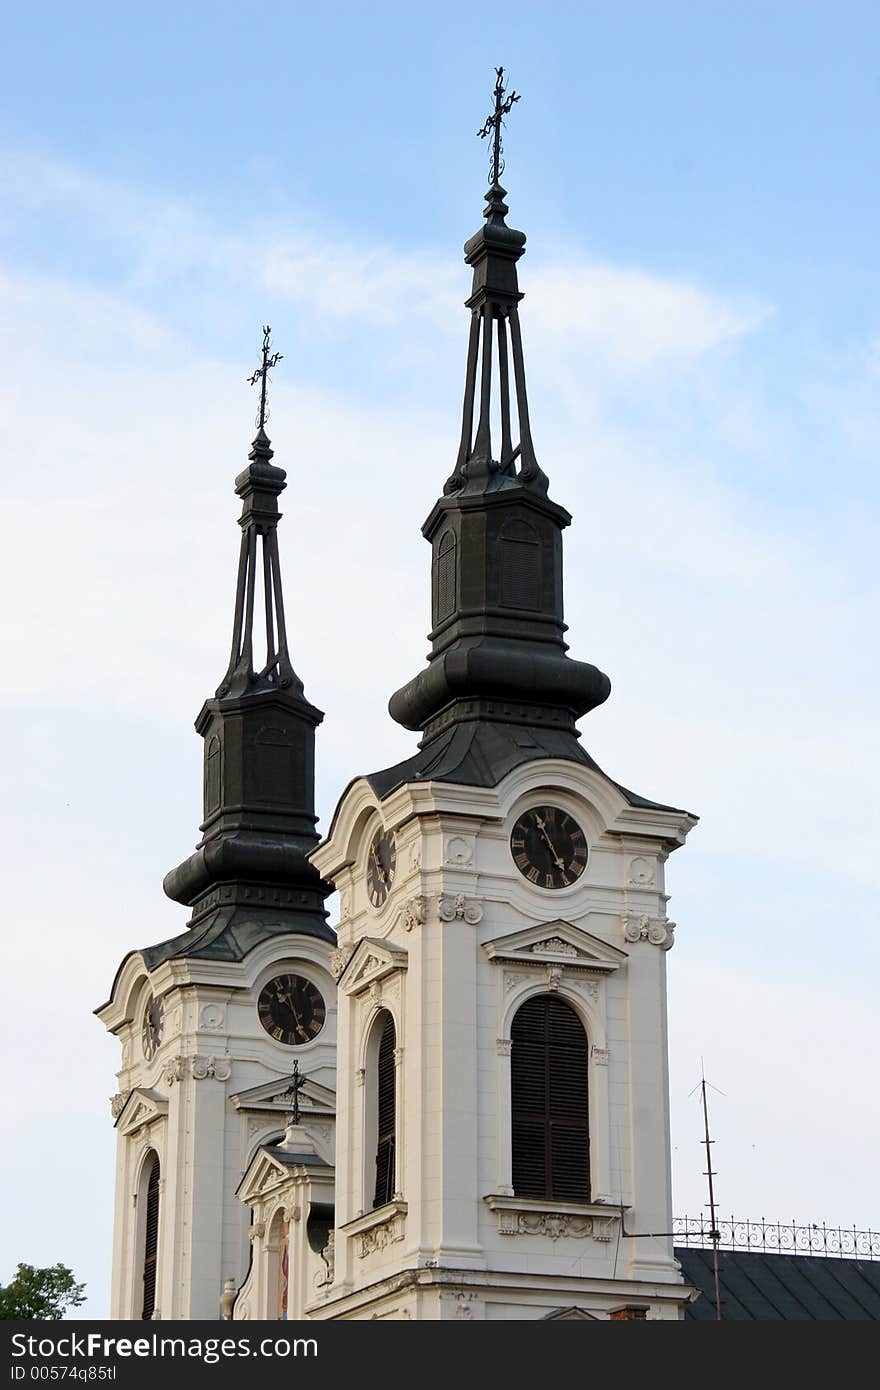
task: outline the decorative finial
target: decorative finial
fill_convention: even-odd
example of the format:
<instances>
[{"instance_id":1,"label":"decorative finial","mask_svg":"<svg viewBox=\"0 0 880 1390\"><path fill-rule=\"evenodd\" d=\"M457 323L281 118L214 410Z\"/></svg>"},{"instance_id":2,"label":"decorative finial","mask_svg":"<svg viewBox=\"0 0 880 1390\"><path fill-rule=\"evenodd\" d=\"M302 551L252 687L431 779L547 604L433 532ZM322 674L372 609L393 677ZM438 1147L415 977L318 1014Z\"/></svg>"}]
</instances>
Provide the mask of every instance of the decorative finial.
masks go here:
<instances>
[{"instance_id":1,"label":"decorative finial","mask_svg":"<svg viewBox=\"0 0 880 1390\"><path fill-rule=\"evenodd\" d=\"M479 138L486 138L492 131L493 140L490 164L489 185L494 186L498 184L504 169L504 162L502 158L501 130L504 116L510 112L514 103L520 99L520 95L513 91L505 99L504 90L504 68L499 66L496 70L496 82L494 90L495 105L493 113L488 117L483 126L477 133Z\"/></svg>"},{"instance_id":2,"label":"decorative finial","mask_svg":"<svg viewBox=\"0 0 880 1390\"><path fill-rule=\"evenodd\" d=\"M262 365L247 379L249 384L254 385L259 379L261 383L260 403L256 421L258 429L262 430L269 415L267 403L267 387L269 370L275 367L282 358L282 354L276 351L270 355L270 336L271 330L269 326L263 326Z\"/></svg>"},{"instance_id":3,"label":"decorative finial","mask_svg":"<svg viewBox=\"0 0 880 1390\"><path fill-rule=\"evenodd\" d=\"M299 1064L297 1059L294 1064L294 1069L289 1086L283 1094L292 1096L292 1106L290 1124L297 1127L300 1123L299 1092L305 1084L306 1078L299 1073Z\"/></svg>"}]
</instances>

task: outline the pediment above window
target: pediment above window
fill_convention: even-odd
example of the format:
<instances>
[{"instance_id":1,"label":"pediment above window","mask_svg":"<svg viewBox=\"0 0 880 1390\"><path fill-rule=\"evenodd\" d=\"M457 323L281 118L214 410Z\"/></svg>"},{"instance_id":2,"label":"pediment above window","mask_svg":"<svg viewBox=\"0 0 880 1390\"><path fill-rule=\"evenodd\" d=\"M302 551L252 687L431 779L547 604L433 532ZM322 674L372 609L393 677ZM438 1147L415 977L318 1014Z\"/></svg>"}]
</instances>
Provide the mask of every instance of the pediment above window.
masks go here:
<instances>
[{"instance_id":1,"label":"pediment above window","mask_svg":"<svg viewBox=\"0 0 880 1390\"><path fill-rule=\"evenodd\" d=\"M543 1320L598 1320L596 1317L585 1310L575 1306L569 1306L552 1311L552 1312L545 1315Z\"/></svg>"},{"instance_id":2,"label":"pediment above window","mask_svg":"<svg viewBox=\"0 0 880 1390\"><path fill-rule=\"evenodd\" d=\"M338 988L350 995L360 994L395 973L406 969L408 957L406 951L374 938L363 938L350 957L338 980Z\"/></svg>"},{"instance_id":3,"label":"pediment above window","mask_svg":"<svg viewBox=\"0 0 880 1390\"><path fill-rule=\"evenodd\" d=\"M138 1087L133 1089L129 1094L119 1113L115 1127L123 1134L130 1135L157 1119L166 1117L168 1113L168 1101L152 1089Z\"/></svg>"},{"instance_id":4,"label":"pediment above window","mask_svg":"<svg viewBox=\"0 0 880 1390\"><path fill-rule=\"evenodd\" d=\"M248 1112L279 1112L286 1115L291 1110L290 1078L283 1077L234 1094L229 1098L236 1110ZM299 1107L304 1116L335 1116L336 1104L336 1093L306 1076L299 1092Z\"/></svg>"},{"instance_id":5,"label":"pediment above window","mask_svg":"<svg viewBox=\"0 0 880 1390\"><path fill-rule=\"evenodd\" d=\"M483 948L490 960L497 963L542 966L551 963L607 974L619 968L627 959L627 953L561 919L525 929L484 943Z\"/></svg>"}]
</instances>

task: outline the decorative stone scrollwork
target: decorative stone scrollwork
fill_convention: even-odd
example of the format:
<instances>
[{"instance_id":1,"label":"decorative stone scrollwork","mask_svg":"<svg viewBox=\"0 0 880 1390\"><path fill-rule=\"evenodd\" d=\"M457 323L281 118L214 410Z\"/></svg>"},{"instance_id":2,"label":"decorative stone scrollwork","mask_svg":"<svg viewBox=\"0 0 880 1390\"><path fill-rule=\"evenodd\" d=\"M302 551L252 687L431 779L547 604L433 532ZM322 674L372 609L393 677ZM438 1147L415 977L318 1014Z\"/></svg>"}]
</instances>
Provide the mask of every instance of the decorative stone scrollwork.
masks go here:
<instances>
[{"instance_id":1,"label":"decorative stone scrollwork","mask_svg":"<svg viewBox=\"0 0 880 1390\"><path fill-rule=\"evenodd\" d=\"M427 912L427 899L421 895L415 895L404 904L402 912L403 925L407 931L412 931L415 926L424 924Z\"/></svg>"},{"instance_id":2,"label":"decorative stone scrollwork","mask_svg":"<svg viewBox=\"0 0 880 1390\"><path fill-rule=\"evenodd\" d=\"M206 1056L198 1054L188 1057L180 1056L170 1059L166 1066L164 1076L165 1083L170 1086L180 1081L187 1075L196 1080L212 1078L222 1082L228 1080L231 1074L231 1059L227 1056Z\"/></svg>"},{"instance_id":3,"label":"decorative stone scrollwork","mask_svg":"<svg viewBox=\"0 0 880 1390\"><path fill-rule=\"evenodd\" d=\"M531 953L538 956L547 955L562 955L577 959L578 953L575 947L558 937L553 937L537 943L531 947Z\"/></svg>"},{"instance_id":4,"label":"decorative stone scrollwork","mask_svg":"<svg viewBox=\"0 0 880 1390\"><path fill-rule=\"evenodd\" d=\"M496 1043L497 1056L502 1057L507 1057L511 1055L512 1042L512 1038L497 1038Z\"/></svg>"},{"instance_id":5,"label":"decorative stone scrollwork","mask_svg":"<svg viewBox=\"0 0 880 1390\"><path fill-rule=\"evenodd\" d=\"M600 1048L593 1046L592 1051L593 1059L596 1065L608 1066L609 1061L609 1052L607 1048Z\"/></svg>"},{"instance_id":6,"label":"decorative stone scrollwork","mask_svg":"<svg viewBox=\"0 0 880 1390\"><path fill-rule=\"evenodd\" d=\"M336 947L330 956L330 967L335 979L338 980L343 972L355 948L353 945Z\"/></svg>"},{"instance_id":7,"label":"decorative stone scrollwork","mask_svg":"<svg viewBox=\"0 0 880 1390\"><path fill-rule=\"evenodd\" d=\"M445 895L441 895L438 900L438 913L442 921L450 922L457 919L462 919L472 926L479 923L483 915L483 908L477 899L466 899L463 894L452 897Z\"/></svg>"},{"instance_id":8,"label":"decorative stone scrollwork","mask_svg":"<svg viewBox=\"0 0 880 1390\"><path fill-rule=\"evenodd\" d=\"M228 1080L231 1074L231 1060L225 1056L220 1057L196 1055L190 1059L190 1072L194 1079L199 1079L213 1078L221 1082Z\"/></svg>"},{"instance_id":9,"label":"decorative stone scrollwork","mask_svg":"<svg viewBox=\"0 0 880 1390\"><path fill-rule=\"evenodd\" d=\"M400 1216L396 1215L388 1220L376 1225L361 1233L360 1238L360 1256L365 1258L374 1252L384 1249L390 1244L402 1239L404 1233L403 1222Z\"/></svg>"},{"instance_id":10,"label":"decorative stone scrollwork","mask_svg":"<svg viewBox=\"0 0 880 1390\"><path fill-rule=\"evenodd\" d=\"M253 1223L249 1230L249 1240L252 1242L262 1239L265 1233L265 1223L261 1221Z\"/></svg>"},{"instance_id":11,"label":"decorative stone scrollwork","mask_svg":"<svg viewBox=\"0 0 880 1390\"><path fill-rule=\"evenodd\" d=\"M117 1093L110 1098L111 1113L114 1120L118 1118L124 1106L127 1099L127 1094Z\"/></svg>"},{"instance_id":12,"label":"decorative stone scrollwork","mask_svg":"<svg viewBox=\"0 0 880 1390\"><path fill-rule=\"evenodd\" d=\"M217 1003L208 1003L203 1006L200 1012L200 1022L202 1029L216 1031L223 1028L225 1017L225 1009Z\"/></svg>"},{"instance_id":13,"label":"decorative stone scrollwork","mask_svg":"<svg viewBox=\"0 0 880 1390\"><path fill-rule=\"evenodd\" d=\"M612 1240L615 1218L598 1218L591 1216L580 1216L564 1213L505 1210L499 1212L498 1228L500 1234L507 1235L527 1234L548 1236L554 1242L563 1237L583 1238L589 1237L601 1242Z\"/></svg>"},{"instance_id":14,"label":"decorative stone scrollwork","mask_svg":"<svg viewBox=\"0 0 880 1390\"><path fill-rule=\"evenodd\" d=\"M564 966L549 964L545 968L545 975L548 991L552 992L556 992L564 975Z\"/></svg>"},{"instance_id":15,"label":"decorative stone scrollwork","mask_svg":"<svg viewBox=\"0 0 880 1390\"><path fill-rule=\"evenodd\" d=\"M644 914L640 915L627 915L624 924L624 937L631 944L645 939L652 944L666 950L670 949L674 940L675 923L663 917L653 917Z\"/></svg>"}]
</instances>

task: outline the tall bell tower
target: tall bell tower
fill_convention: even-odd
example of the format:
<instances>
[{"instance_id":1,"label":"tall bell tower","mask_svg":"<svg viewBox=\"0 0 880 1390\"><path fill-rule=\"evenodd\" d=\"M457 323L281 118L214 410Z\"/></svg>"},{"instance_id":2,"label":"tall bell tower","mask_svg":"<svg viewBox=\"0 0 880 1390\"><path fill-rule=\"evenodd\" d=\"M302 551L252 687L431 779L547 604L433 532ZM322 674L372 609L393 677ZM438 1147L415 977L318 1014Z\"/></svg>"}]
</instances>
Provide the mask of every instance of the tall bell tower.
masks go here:
<instances>
[{"instance_id":1,"label":"tall bell tower","mask_svg":"<svg viewBox=\"0 0 880 1390\"><path fill-rule=\"evenodd\" d=\"M422 735L417 753L405 762L352 782L337 808L329 837L311 855L312 864L340 891L337 1078L338 1118L334 1269L306 1309L310 1317L332 1319L675 1319L689 1296L672 1251L665 963L675 928L666 913L665 862L695 824L695 816L628 791L603 772L582 746L576 722L609 697L610 681L595 666L570 659L564 639L562 537L572 518L550 495L533 443L527 399L517 268L526 236L508 226L499 148L502 119L513 103L498 69L494 111L483 132L493 137L493 158L483 226L464 246L473 277L461 440L455 465L422 530L431 547L432 645L427 667L390 699L391 717Z\"/></svg>"},{"instance_id":2,"label":"tall bell tower","mask_svg":"<svg viewBox=\"0 0 880 1390\"><path fill-rule=\"evenodd\" d=\"M259 429L234 490L243 502L231 656L220 686L199 713L195 726L204 741L202 838L194 853L164 878L165 893L192 911L183 934L125 956L107 1002L95 1012L121 1043L120 1086L111 1106L118 1136L111 1317L122 1319L216 1319L224 1286L239 1288L250 1265L249 1212L236 1197L237 1184L259 1148L283 1140L289 1121L291 1076L296 1073L293 1097L315 1163L332 1165L334 1116L335 986L329 962L336 942L323 905L330 888L307 858L318 841L314 803L314 742L322 713L308 701L290 658L278 552L278 497L287 484L265 431L267 379L279 356L270 353L269 330L264 330L262 364L251 380L260 383ZM266 656L254 660L261 640Z\"/></svg>"}]
</instances>

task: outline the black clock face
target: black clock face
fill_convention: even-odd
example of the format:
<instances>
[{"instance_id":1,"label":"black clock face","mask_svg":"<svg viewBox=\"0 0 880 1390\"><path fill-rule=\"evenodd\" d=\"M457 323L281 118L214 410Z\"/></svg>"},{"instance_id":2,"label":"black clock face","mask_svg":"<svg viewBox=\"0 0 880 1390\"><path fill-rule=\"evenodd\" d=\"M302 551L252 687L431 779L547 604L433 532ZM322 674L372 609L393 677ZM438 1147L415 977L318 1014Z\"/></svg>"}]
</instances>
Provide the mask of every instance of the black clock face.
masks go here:
<instances>
[{"instance_id":1,"label":"black clock face","mask_svg":"<svg viewBox=\"0 0 880 1390\"><path fill-rule=\"evenodd\" d=\"M560 809L550 806L538 806L525 811L519 818L513 828L510 841L514 861L519 871L533 884L544 889L560 889L569 886L578 879L586 867L588 851L584 833L572 816Z\"/></svg>"},{"instance_id":2,"label":"black clock face","mask_svg":"<svg viewBox=\"0 0 880 1390\"><path fill-rule=\"evenodd\" d=\"M396 864L396 845L393 831L377 831L372 840L368 851L367 872L367 883L369 899L374 907L380 907L385 901L394 879Z\"/></svg>"},{"instance_id":3,"label":"black clock face","mask_svg":"<svg viewBox=\"0 0 880 1390\"><path fill-rule=\"evenodd\" d=\"M142 1026L142 1046L145 1059L149 1061L155 1054L161 1040L162 1034L164 1010L164 1001L160 999L149 999L145 1009Z\"/></svg>"},{"instance_id":4,"label":"black clock face","mask_svg":"<svg viewBox=\"0 0 880 1390\"><path fill-rule=\"evenodd\" d=\"M307 1043L319 1033L325 1021L326 1007L319 990L309 980L291 973L276 976L263 987L258 1000L258 1015L263 1028L274 1039L288 1047Z\"/></svg>"}]
</instances>

